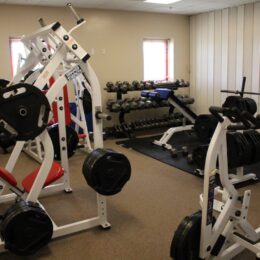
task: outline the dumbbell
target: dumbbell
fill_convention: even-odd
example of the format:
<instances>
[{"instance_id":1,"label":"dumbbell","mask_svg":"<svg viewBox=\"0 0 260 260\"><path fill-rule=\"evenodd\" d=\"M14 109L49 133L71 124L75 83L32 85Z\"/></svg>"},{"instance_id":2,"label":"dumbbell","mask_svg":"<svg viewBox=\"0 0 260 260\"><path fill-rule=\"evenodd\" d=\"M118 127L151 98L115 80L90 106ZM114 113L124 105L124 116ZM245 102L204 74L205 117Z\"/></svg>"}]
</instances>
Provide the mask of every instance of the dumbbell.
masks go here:
<instances>
[{"instance_id":1,"label":"dumbbell","mask_svg":"<svg viewBox=\"0 0 260 260\"><path fill-rule=\"evenodd\" d=\"M113 100L108 100L106 106L107 104L107 109L112 112L118 112L120 109L120 105L117 101Z\"/></svg>"},{"instance_id":2,"label":"dumbbell","mask_svg":"<svg viewBox=\"0 0 260 260\"><path fill-rule=\"evenodd\" d=\"M152 103L151 100L147 99L143 102L145 102L144 107L147 108L151 108L152 107Z\"/></svg>"},{"instance_id":3,"label":"dumbbell","mask_svg":"<svg viewBox=\"0 0 260 260\"><path fill-rule=\"evenodd\" d=\"M168 100L161 100L159 103L161 107L165 107L169 106L169 104Z\"/></svg>"},{"instance_id":4,"label":"dumbbell","mask_svg":"<svg viewBox=\"0 0 260 260\"><path fill-rule=\"evenodd\" d=\"M180 82L177 78L177 80L175 80L174 85L175 87L179 87L180 86Z\"/></svg>"},{"instance_id":5,"label":"dumbbell","mask_svg":"<svg viewBox=\"0 0 260 260\"><path fill-rule=\"evenodd\" d=\"M131 84L128 82L127 81L128 85L127 83L128 87L128 91L134 91L135 89L135 85L134 87L133 83Z\"/></svg>"},{"instance_id":6,"label":"dumbbell","mask_svg":"<svg viewBox=\"0 0 260 260\"><path fill-rule=\"evenodd\" d=\"M111 82L107 82L106 84L106 88L107 92L115 92L115 90L116 86Z\"/></svg>"},{"instance_id":7,"label":"dumbbell","mask_svg":"<svg viewBox=\"0 0 260 260\"><path fill-rule=\"evenodd\" d=\"M117 134L119 134L123 133L123 130L121 126L119 125L115 125L115 130Z\"/></svg>"},{"instance_id":8,"label":"dumbbell","mask_svg":"<svg viewBox=\"0 0 260 260\"><path fill-rule=\"evenodd\" d=\"M135 129L137 130L141 130L143 128L143 124L142 124L141 120L139 120L135 122Z\"/></svg>"},{"instance_id":9,"label":"dumbbell","mask_svg":"<svg viewBox=\"0 0 260 260\"><path fill-rule=\"evenodd\" d=\"M171 149L171 155L173 158L177 158L178 156L178 154L182 153L183 156L187 156L188 154L188 150L187 146L183 146L180 150L178 150L174 148Z\"/></svg>"},{"instance_id":10,"label":"dumbbell","mask_svg":"<svg viewBox=\"0 0 260 260\"><path fill-rule=\"evenodd\" d=\"M115 86L117 87L117 91L121 90L123 83L120 81L116 81Z\"/></svg>"},{"instance_id":11,"label":"dumbbell","mask_svg":"<svg viewBox=\"0 0 260 260\"><path fill-rule=\"evenodd\" d=\"M141 81L138 87L139 87L138 90L144 90L145 88L145 82Z\"/></svg>"},{"instance_id":12,"label":"dumbbell","mask_svg":"<svg viewBox=\"0 0 260 260\"><path fill-rule=\"evenodd\" d=\"M136 99L131 99L133 100L129 101L130 110L136 110L138 107L138 105L136 101L134 100Z\"/></svg>"},{"instance_id":13,"label":"dumbbell","mask_svg":"<svg viewBox=\"0 0 260 260\"><path fill-rule=\"evenodd\" d=\"M154 89L154 82L152 81L146 81L146 87L145 85L146 89L150 90L153 89Z\"/></svg>"},{"instance_id":14,"label":"dumbbell","mask_svg":"<svg viewBox=\"0 0 260 260\"><path fill-rule=\"evenodd\" d=\"M132 86L134 90L139 90L139 87L140 83L139 82L135 80L135 81L132 82Z\"/></svg>"},{"instance_id":15,"label":"dumbbell","mask_svg":"<svg viewBox=\"0 0 260 260\"><path fill-rule=\"evenodd\" d=\"M121 84L120 83L120 87L119 88L122 93L126 94L129 88L129 84L130 86L129 82L125 81Z\"/></svg>"},{"instance_id":16,"label":"dumbbell","mask_svg":"<svg viewBox=\"0 0 260 260\"><path fill-rule=\"evenodd\" d=\"M108 100L106 104L108 110L112 110L111 109L112 104L116 101L112 100Z\"/></svg>"},{"instance_id":17,"label":"dumbbell","mask_svg":"<svg viewBox=\"0 0 260 260\"><path fill-rule=\"evenodd\" d=\"M139 98L137 101L137 109L144 109L145 107L145 98Z\"/></svg>"},{"instance_id":18,"label":"dumbbell","mask_svg":"<svg viewBox=\"0 0 260 260\"><path fill-rule=\"evenodd\" d=\"M129 113L130 111L130 107L129 102L125 101L121 104L121 111L125 113Z\"/></svg>"},{"instance_id":19,"label":"dumbbell","mask_svg":"<svg viewBox=\"0 0 260 260\"><path fill-rule=\"evenodd\" d=\"M144 81L142 82L144 86L144 90L149 90L150 88L150 83L146 81Z\"/></svg>"}]
</instances>

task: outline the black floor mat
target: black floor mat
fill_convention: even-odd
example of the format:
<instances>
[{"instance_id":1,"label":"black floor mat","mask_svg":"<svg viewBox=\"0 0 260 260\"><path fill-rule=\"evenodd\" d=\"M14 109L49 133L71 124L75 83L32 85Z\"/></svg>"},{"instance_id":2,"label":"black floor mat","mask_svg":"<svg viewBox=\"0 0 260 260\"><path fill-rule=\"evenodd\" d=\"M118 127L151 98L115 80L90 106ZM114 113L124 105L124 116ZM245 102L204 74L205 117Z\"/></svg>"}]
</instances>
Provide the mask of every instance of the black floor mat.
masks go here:
<instances>
[{"instance_id":1,"label":"black floor mat","mask_svg":"<svg viewBox=\"0 0 260 260\"><path fill-rule=\"evenodd\" d=\"M147 137L142 138L130 139L116 142L118 144L127 148L131 148L141 153L146 155L184 171L195 175L196 165L194 164L189 164L186 157L180 155L176 158L172 158L169 150L164 149L161 147L153 144L152 141L161 139L161 135L157 136ZM174 148L179 149L184 146L188 145L190 151L193 147L203 143L199 141L195 134L191 131L184 131L182 132L175 133L173 138L169 142ZM260 163L259 163L245 167L245 173L249 173L252 172L256 174L260 181Z\"/></svg>"}]
</instances>

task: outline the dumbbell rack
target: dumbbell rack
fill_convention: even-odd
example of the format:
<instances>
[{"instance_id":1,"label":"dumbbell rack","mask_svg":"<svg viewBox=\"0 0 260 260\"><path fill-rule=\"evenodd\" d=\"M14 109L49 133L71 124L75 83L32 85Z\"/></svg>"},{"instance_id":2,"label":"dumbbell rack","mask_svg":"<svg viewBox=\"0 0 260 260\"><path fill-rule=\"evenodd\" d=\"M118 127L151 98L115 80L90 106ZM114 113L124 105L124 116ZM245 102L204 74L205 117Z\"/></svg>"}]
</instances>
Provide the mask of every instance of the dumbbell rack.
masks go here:
<instances>
[{"instance_id":1,"label":"dumbbell rack","mask_svg":"<svg viewBox=\"0 0 260 260\"><path fill-rule=\"evenodd\" d=\"M111 112L115 113L119 113L119 124L112 127L106 129L107 133L117 138L121 138L126 137L131 138L135 137L134 132L140 130L154 129L157 128L179 126L184 124L183 118L182 114L178 113L174 113L174 108L165 99L163 102L159 103L148 98L144 98L140 96L139 101L143 102L142 106L132 109L129 107L123 105L127 103L127 99L122 100L123 95L129 92L147 90L153 90L159 87L168 88L175 90L181 87L188 87L189 83L182 80L177 80L174 82L160 83L156 83L152 81L146 81L148 82L140 81L142 82L135 81L131 84L125 81L123 83L118 81L114 84L110 82L107 83L105 90L109 93L116 93L116 100L110 99L107 103L107 109ZM145 119L127 123L124 116L132 111L142 111L148 109L152 109L161 108L163 107L169 107L169 112L167 117L163 117L151 119ZM116 110L111 109L111 104L116 104ZM132 99L132 102L138 102L137 99Z\"/></svg>"}]
</instances>

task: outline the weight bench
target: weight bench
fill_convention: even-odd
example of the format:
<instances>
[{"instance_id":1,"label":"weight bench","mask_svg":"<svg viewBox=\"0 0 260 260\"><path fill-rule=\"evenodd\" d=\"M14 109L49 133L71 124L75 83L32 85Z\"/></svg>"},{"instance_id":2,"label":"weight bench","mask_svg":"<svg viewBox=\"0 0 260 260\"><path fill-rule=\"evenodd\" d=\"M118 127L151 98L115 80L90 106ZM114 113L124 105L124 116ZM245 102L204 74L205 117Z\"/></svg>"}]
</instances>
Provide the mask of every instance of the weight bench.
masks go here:
<instances>
[{"instance_id":1,"label":"weight bench","mask_svg":"<svg viewBox=\"0 0 260 260\"><path fill-rule=\"evenodd\" d=\"M169 128L163 135L160 140L155 140L153 143L157 145L162 146L169 150L173 148L172 147L168 142L173 135L174 133L192 129L194 124L197 117L197 115L187 107L187 104L192 104L194 101L194 99L186 100L186 102L183 101L175 95L173 90L165 88L158 88L153 91L154 92L146 91L142 91L141 94L142 97L148 97L154 100L168 100L168 101L172 106L177 108L183 115L185 119L189 119L187 120L192 123L188 125L185 125L185 121L183 126Z\"/></svg>"},{"instance_id":2,"label":"weight bench","mask_svg":"<svg viewBox=\"0 0 260 260\"><path fill-rule=\"evenodd\" d=\"M13 175L3 167L0 167L0 175L1 181L3 181L13 192L19 196L23 196L22 195L24 192L29 193L40 169L40 167L39 167L25 177L22 181L23 191L18 187L17 186L17 181ZM64 175L64 170L60 164L58 162L54 161L47 177L42 188L44 188L59 179Z\"/></svg>"}]
</instances>

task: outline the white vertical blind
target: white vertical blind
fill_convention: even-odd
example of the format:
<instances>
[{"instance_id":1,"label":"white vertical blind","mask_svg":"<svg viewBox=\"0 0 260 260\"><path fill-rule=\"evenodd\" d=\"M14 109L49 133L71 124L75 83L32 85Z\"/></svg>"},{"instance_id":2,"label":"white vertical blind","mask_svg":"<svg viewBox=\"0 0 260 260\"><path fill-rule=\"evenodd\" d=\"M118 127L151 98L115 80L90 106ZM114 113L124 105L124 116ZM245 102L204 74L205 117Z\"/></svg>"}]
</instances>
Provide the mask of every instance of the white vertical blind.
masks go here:
<instances>
[{"instance_id":1,"label":"white vertical blind","mask_svg":"<svg viewBox=\"0 0 260 260\"><path fill-rule=\"evenodd\" d=\"M190 29L191 41L190 53L191 57L191 93L195 98L196 101L194 105L196 113L208 113L208 107L211 105L221 105L228 94L219 93L221 89L228 89L233 90L241 88L242 79L243 75L247 77L246 86L246 91L260 92L260 2L244 5L197 15L191 17L191 25ZM256 95L254 98L258 103L258 107L260 107L260 99Z\"/></svg>"}]
</instances>

